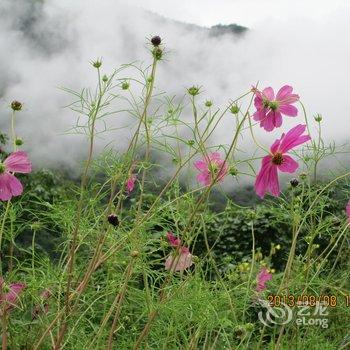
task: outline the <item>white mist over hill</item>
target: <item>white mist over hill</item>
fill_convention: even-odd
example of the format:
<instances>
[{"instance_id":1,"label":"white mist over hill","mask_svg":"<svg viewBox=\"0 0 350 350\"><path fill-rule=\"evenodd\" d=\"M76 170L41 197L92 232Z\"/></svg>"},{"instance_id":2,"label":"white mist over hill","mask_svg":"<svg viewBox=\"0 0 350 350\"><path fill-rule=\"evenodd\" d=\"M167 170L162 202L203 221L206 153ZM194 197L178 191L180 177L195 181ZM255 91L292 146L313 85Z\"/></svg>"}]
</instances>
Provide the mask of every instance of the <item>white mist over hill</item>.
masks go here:
<instances>
[{"instance_id":1,"label":"white mist over hill","mask_svg":"<svg viewBox=\"0 0 350 350\"><path fill-rule=\"evenodd\" d=\"M73 100L56 87L61 86L77 89L86 86L95 86L95 73L88 62L98 57L103 57L103 71L109 73L121 64L137 60L147 62L151 60L145 40L156 34L162 36L166 52L166 60L160 63L156 85L157 91L165 91L170 95L183 95L186 88L194 84L204 87L203 99L210 98L216 106L224 108L229 100L242 94L258 81L260 87L271 86L277 89L286 83L292 85L303 101L310 116L320 112L324 116L323 133L327 141L347 142L349 138L350 118L348 111L348 82L350 75L350 47L347 43L347 37L350 32L350 8L344 8L320 20L306 20L297 16L287 23L274 19L260 22L239 38L232 35L210 36L208 30L197 26L186 25L157 15L122 1L110 0L95 1L89 0L50 0L46 1L2 0L0 7L0 128L6 131L10 112L6 107L14 98L24 103L24 109L18 116L18 134L24 137L27 149L31 154L37 166L72 166L86 154L86 143L81 137L62 135L74 122L76 115L63 107ZM229 142L233 128L232 121L227 117L215 135L222 142ZM263 132L259 134L268 146L283 130L279 129L267 137ZM290 118L285 118L284 130L298 122ZM111 133L106 140L99 140L98 149L106 143L116 138ZM236 22L233 13L231 22ZM243 145L251 142L243 140Z\"/></svg>"}]
</instances>

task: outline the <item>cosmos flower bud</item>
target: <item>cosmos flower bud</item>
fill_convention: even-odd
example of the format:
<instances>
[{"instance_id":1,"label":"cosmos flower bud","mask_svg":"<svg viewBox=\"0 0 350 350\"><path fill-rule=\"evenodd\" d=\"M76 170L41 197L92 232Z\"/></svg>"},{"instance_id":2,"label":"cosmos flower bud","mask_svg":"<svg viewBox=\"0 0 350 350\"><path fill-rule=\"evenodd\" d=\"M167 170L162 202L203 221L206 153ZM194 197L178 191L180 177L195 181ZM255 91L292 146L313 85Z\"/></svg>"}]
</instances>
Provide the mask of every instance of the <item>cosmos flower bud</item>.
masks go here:
<instances>
[{"instance_id":1,"label":"cosmos flower bud","mask_svg":"<svg viewBox=\"0 0 350 350\"><path fill-rule=\"evenodd\" d=\"M130 255L131 257L135 258L139 256L140 254L140 252L135 250L131 252Z\"/></svg>"},{"instance_id":2,"label":"cosmos flower bud","mask_svg":"<svg viewBox=\"0 0 350 350\"><path fill-rule=\"evenodd\" d=\"M103 82L107 82L108 80L108 76L107 75L103 75L102 80Z\"/></svg>"},{"instance_id":3,"label":"cosmos flower bud","mask_svg":"<svg viewBox=\"0 0 350 350\"><path fill-rule=\"evenodd\" d=\"M15 142L16 146L20 146L23 145L23 140L20 138L16 138Z\"/></svg>"},{"instance_id":4,"label":"cosmos flower bud","mask_svg":"<svg viewBox=\"0 0 350 350\"><path fill-rule=\"evenodd\" d=\"M151 39L151 43L156 47L158 47L161 43L161 37L157 35L158 36L153 36Z\"/></svg>"},{"instance_id":5,"label":"cosmos flower bud","mask_svg":"<svg viewBox=\"0 0 350 350\"><path fill-rule=\"evenodd\" d=\"M187 141L187 143L189 146L193 146L195 144L195 140L191 139Z\"/></svg>"},{"instance_id":6,"label":"cosmos flower bud","mask_svg":"<svg viewBox=\"0 0 350 350\"><path fill-rule=\"evenodd\" d=\"M233 105L232 107L231 105L230 112L233 114L238 114L240 110L238 106L237 105Z\"/></svg>"},{"instance_id":7,"label":"cosmos flower bud","mask_svg":"<svg viewBox=\"0 0 350 350\"><path fill-rule=\"evenodd\" d=\"M259 250L257 253L256 251L255 257L256 261L259 261L263 259L263 255Z\"/></svg>"},{"instance_id":8,"label":"cosmos flower bud","mask_svg":"<svg viewBox=\"0 0 350 350\"><path fill-rule=\"evenodd\" d=\"M36 231L37 231L43 228L44 227L43 223L39 221L36 221L31 224L30 225L31 230Z\"/></svg>"},{"instance_id":9,"label":"cosmos flower bud","mask_svg":"<svg viewBox=\"0 0 350 350\"><path fill-rule=\"evenodd\" d=\"M257 216L255 211L253 210L248 210L247 213L247 218L250 220L254 220L256 217Z\"/></svg>"},{"instance_id":10,"label":"cosmos flower bud","mask_svg":"<svg viewBox=\"0 0 350 350\"><path fill-rule=\"evenodd\" d=\"M307 173L302 173L299 175L300 179L302 179L303 180L307 178Z\"/></svg>"},{"instance_id":11,"label":"cosmos flower bud","mask_svg":"<svg viewBox=\"0 0 350 350\"><path fill-rule=\"evenodd\" d=\"M247 332L244 326L239 325L234 328L234 334L236 338L240 339L246 337Z\"/></svg>"},{"instance_id":12,"label":"cosmos flower bud","mask_svg":"<svg viewBox=\"0 0 350 350\"><path fill-rule=\"evenodd\" d=\"M129 194L133 191L135 187L135 183L137 179L137 176L135 174L131 174L127 180L125 185L126 187L127 193Z\"/></svg>"},{"instance_id":13,"label":"cosmos flower bud","mask_svg":"<svg viewBox=\"0 0 350 350\"><path fill-rule=\"evenodd\" d=\"M244 262L238 265L238 267L239 271L243 273L249 271L250 267L250 264L248 262Z\"/></svg>"},{"instance_id":14,"label":"cosmos flower bud","mask_svg":"<svg viewBox=\"0 0 350 350\"><path fill-rule=\"evenodd\" d=\"M118 215L113 214L109 214L111 215L108 215L107 220L109 223L115 227L119 225L119 220L117 216Z\"/></svg>"},{"instance_id":15,"label":"cosmos flower bud","mask_svg":"<svg viewBox=\"0 0 350 350\"><path fill-rule=\"evenodd\" d=\"M213 103L211 102L213 101L208 100L205 102L205 106L207 107L211 107Z\"/></svg>"},{"instance_id":16,"label":"cosmos flower bud","mask_svg":"<svg viewBox=\"0 0 350 350\"><path fill-rule=\"evenodd\" d=\"M92 62L92 66L98 69L99 68L102 66L102 61L97 59L96 61Z\"/></svg>"},{"instance_id":17,"label":"cosmos flower bud","mask_svg":"<svg viewBox=\"0 0 350 350\"><path fill-rule=\"evenodd\" d=\"M188 93L192 96L194 96L198 95L200 91L199 87L195 86L193 86L187 89Z\"/></svg>"},{"instance_id":18,"label":"cosmos flower bud","mask_svg":"<svg viewBox=\"0 0 350 350\"><path fill-rule=\"evenodd\" d=\"M299 185L299 181L295 178L291 180L290 183L292 187L297 187Z\"/></svg>"},{"instance_id":19,"label":"cosmos flower bud","mask_svg":"<svg viewBox=\"0 0 350 350\"><path fill-rule=\"evenodd\" d=\"M318 115L314 116L315 121L320 123L321 122L323 118L321 114L316 114Z\"/></svg>"},{"instance_id":20,"label":"cosmos flower bud","mask_svg":"<svg viewBox=\"0 0 350 350\"><path fill-rule=\"evenodd\" d=\"M14 101L11 103L11 107L13 111L20 111L22 108L22 103L18 101L14 100L16 101Z\"/></svg>"},{"instance_id":21,"label":"cosmos flower bud","mask_svg":"<svg viewBox=\"0 0 350 350\"><path fill-rule=\"evenodd\" d=\"M252 332L254 330L254 326L253 323L247 323L246 325L245 323L245 328L248 332Z\"/></svg>"},{"instance_id":22,"label":"cosmos flower bud","mask_svg":"<svg viewBox=\"0 0 350 350\"><path fill-rule=\"evenodd\" d=\"M233 166L232 165L229 169L229 173L230 175L235 177L236 176L238 175L238 169Z\"/></svg>"},{"instance_id":23,"label":"cosmos flower bud","mask_svg":"<svg viewBox=\"0 0 350 350\"><path fill-rule=\"evenodd\" d=\"M129 89L130 85L126 80L125 82L123 82L121 86L123 90L125 90Z\"/></svg>"},{"instance_id":24,"label":"cosmos flower bud","mask_svg":"<svg viewBox=\"0 0 350 350\"><path fill-rule=\"evenodd\" d=\"M163 50L158 47L155 47L152 52L153 56L156 60L161 60L163 54Z\"/></svg>"}]
</instances>

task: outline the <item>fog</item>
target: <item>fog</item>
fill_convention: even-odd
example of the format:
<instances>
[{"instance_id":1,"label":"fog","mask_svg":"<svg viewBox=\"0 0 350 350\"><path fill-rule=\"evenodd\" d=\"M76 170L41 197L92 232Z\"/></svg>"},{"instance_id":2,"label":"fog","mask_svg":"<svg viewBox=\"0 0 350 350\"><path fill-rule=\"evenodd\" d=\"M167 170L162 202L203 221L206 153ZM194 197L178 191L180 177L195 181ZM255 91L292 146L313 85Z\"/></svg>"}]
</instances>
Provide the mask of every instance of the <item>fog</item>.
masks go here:
<instances>
[{"instance_id":1,"label":"fog","mask_svg":"<svg viewBox=\"0 0 350 350\"><path fill-rule=\"evenodd\" d=\"M89 62L99 57L103 58L103 73L110 73L121 64L135 61L150 62L151 58L146 42L153 35L161 35L166 53L165 60L160 63L156 83L156 91L166 91L168 95L183 96L187 87L195 84L203 87L202 99L211 99L216 107L224 108L230 100L249 90L252 85L259 81L259 87L271 86L276 89L285 84L292 85L303 101L310 117L318 113L323 114L323 134L328 143L333 140L340 144L348 141L350 122L347 87L350 74L350 46L347 37L350 32L350 9L345 7L323 18L311 19L296 15L291 22L276 19L260 20L240 38L230 35L210 36L208 30L195 26L189 26L147 11L129 2L110 0L95 1L83 0L53 0L32 2L23 0L0 0L0 127L4 132L8 130L10 112L8 105L15 99L23 102L24 107L17 119L17 133L25 139L25 149L29 151L36 167L46 166L50 167L67 166L72 170L86 154L86 141L80 136L62 135L75 121L76 115L64 107L73 98L57 88L62 86L75 89L96 84L96 73ZM273 133L258 133L262 141L269 145L281 132L302 121L301 112L298 119L286 118L282 127ZM217 142L227 143L232 136L233 122L228 118L223 121L215 135ZM97 142L97 153L108 142L113 141L117 149L123 143L111 132ZM251 140L242 140L242 147L249 147ZM115 119L112 125L117 126L120 119ZM123 134L126 138L128 134L124 129Z\"/></svg>"}]
</instances>

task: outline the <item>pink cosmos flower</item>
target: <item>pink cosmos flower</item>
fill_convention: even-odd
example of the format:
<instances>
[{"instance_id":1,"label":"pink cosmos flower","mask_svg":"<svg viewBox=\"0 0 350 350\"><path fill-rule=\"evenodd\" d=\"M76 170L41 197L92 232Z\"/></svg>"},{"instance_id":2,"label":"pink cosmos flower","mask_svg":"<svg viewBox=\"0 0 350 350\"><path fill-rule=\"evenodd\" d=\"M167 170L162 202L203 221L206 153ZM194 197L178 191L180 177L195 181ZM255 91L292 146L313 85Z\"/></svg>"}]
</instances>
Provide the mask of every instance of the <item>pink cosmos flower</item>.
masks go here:
<instances>
[{"instance_id":1,"label":"pink cosmos flower","mask_svg":"<svg viewBox=\"0 0 350 350\"><path fill-rule=\"evenodd\" d=\"M14 175L14 173L30 173L32 169L31 164L28 157L26 153L22 151L16 151L7 157L4 162L0 162L0 200L5 201L10 200L13 196L17 196L21 195L23 191L23 187L21 183Z\"/></svg>"},{"instance_id":2,"label":"pink cosmos flower","mask_svg":"<svg viewBox=\"0 0 350 350\"><path fill-rule=\"evenodd\" d=\"M17 301L19 297L19 295L26 286L24 283L13 283L9 285L8 289L9 289L7 293L4 293L4 281L2 277L0 277L0 288L1 292L0 297L0 305L2 309L7 311L11 309L15 306Z\"/></svg>"},{"instance_id":3,"label":"pink cosmos flower","mask_svg":"<svg viewBox=\"0 0 350 350\"><path fill-rule=\"evenodd\" d=\"M167 238L169 243L172 247L177 247L181 244L181 240L175 236L173 234L170 230L167 234Z\"/></svg>"},{"instance_id":4,"label":"pink cosmos flower","mask_svg":"<svg viewBox=\"0 0 350 350\"><path fill-rule=\"evenodd\" d=\"M348 215L348 221L350 225L350 201L349 201L346 207L347 217Z\"/></svg>"},{"instance_id":5,"label":"pink cosmos flower","mask_svg":"<svg viewBox=\"0 0 350 350\"><path fill-rule=\"evenodd\" d=\"M132 174L131 174L129 178L127 179L126 184L126 188L129 195L133 190L134 190L135 184L137 178L136 175Z\"/></svg>"},{"instance_id":6,"label":"pink cosmos flower","mask_svg":"<svg viewBox=\"0 0 350 350\"><path fill-rule=\"evenodd\" d=\"M190 250L186 247L180 247L180 249L178 253L171 254L166 260L165 263L165 267L166 271L171 269L172 272L177 271L183 271L189 267L193 264L192 260L193 256L189 251Z\"/></svg>"},{"instance_id":7,"label":"pink cosmos flower","mask_svg":"<svg viewBox=\"0 0 350 350\"><path fill-rule=\"evenodd\" d=\"M306 129L306 125L302 125L300 124L293 128L285 134L282 134L281 138L276 140L273 144L270 149L271 154L262 158L262 165L255 182L255 191L262 199L268 191L270 193L274 196L279 196L280 190L278 176L278 170L282 172L294 173L298 168L298 163L293 158L286 154L289 151L295 147L308 141L312 138L308 135L302 135Z\"/></svg>"},{"instance_id":8,"label":"pink cosmos flower","mask_svg":"<svg viewBox=\"0 0 350 350\"><path fill-rule=\"evenodd\" d=\"M228 163L223 160L218 152L213 152L204 157L203 159L195 162L194 165L201 173L197 175L196 179L205 186L210 185L214 180L218 181L222 181L227 174L229 169Z\"/></svg>"},{"instance_id":9,"label":"pink cosmos flower","mask_svg":"<svg viewBox=\"0 0 350 350\"><path fill-rule=\"evenodd\" d=\"M255 95L254 104L256 108L256 111L253 115L254 120L260 121L260 126L264 128L267 131L271 131L275 128L282 126L282 115L294 117L297 115L298 111L296 107L291 104L295 103L299 99L298 95L292 93L293 89L290 85L285 85L280 89L275 97L274 91L270 86L261 91L254 89Z\"/></svg>"},{"instance_id":10,"label":"pink cosmos flower","mask_svg":"<svg viewBox=\"0 0 350 350\"><path fill-rule=\"evenodd\" d=\"M256 291L259 292L264 291L262 290L266 289L266 282L272 279L272 274L269 273L267 268L265 267L263 267L260 271L257 276L257 284Z\"/></svg>"}]
</instances>

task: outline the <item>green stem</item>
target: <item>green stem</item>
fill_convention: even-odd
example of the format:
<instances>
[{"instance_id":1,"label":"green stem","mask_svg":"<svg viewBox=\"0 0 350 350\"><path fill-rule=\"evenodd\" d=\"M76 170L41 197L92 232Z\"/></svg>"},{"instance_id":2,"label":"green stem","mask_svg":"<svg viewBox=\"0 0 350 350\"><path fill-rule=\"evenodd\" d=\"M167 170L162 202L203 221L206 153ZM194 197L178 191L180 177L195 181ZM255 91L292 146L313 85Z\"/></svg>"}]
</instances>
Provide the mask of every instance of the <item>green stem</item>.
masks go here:
<instances>
[{"instance_id":1,"label":"green stem","mask_svg":"<svg viewBox=\"0 0 350 350\"><path fill-rule=\"evenodd\" d=\"M87 184L88 174L92 160L93 151L94 147L95 131L95 124L102 100L104 92L102 89L101 85L100 68L97 69L98 74L99 92L98 100L95 108L89 120L89 125L90 139L88 155L81 182L80 192L80 196L77 207L77 212L75 222L75 226L72 234L72 238L70 244L68 259L67 282L66 295L65 300L65 319L62 326L59 331L58 337L55 346L55 350L59 349L65 333L66 333L68 325L68 318L70 314L70 293L73 276L74 266L74 261L76 250L77 240L79 232L82 213L83 205L84 194L85 190Z\"/></svg>"}]
</instances>

